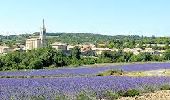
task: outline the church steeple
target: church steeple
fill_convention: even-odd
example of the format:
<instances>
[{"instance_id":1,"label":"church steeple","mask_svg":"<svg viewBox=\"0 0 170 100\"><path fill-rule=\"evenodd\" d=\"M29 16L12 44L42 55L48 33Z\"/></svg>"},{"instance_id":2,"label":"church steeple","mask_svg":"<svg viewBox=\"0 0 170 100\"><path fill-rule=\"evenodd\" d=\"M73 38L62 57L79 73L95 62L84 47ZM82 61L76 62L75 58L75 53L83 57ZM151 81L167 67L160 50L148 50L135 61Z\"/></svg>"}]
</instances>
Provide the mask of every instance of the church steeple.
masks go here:
<instances>
[{"instance_id":1,"label":"church steeple","mask_svg":"<svg viewBox=\"0 0 170 100\"><path fill-rule=\"evenodd\" d=\"M44 19L43 20L43 25L41 29L40 35L41 43L42 47L46 46L46 31Z\"/></svg>"},{"instance_id":2,"label":"church steeple","mask_svg":"<svg viewBox=\"0 0 170 100\"><path fill-rule=\"evenodd\" d=\"M44 19L43 20L43 33L45 36L46 32L46 31Z\"/></svg>"},{"instance_id":3,"label":"church steeple","mask_svg":"<svg viewBox=\"0 0 170 100\"><path fill-rule=\"evenodd\" d=\"M44 18L43 21L43 28L45 28Z\"/></svg>"}]
</instances>

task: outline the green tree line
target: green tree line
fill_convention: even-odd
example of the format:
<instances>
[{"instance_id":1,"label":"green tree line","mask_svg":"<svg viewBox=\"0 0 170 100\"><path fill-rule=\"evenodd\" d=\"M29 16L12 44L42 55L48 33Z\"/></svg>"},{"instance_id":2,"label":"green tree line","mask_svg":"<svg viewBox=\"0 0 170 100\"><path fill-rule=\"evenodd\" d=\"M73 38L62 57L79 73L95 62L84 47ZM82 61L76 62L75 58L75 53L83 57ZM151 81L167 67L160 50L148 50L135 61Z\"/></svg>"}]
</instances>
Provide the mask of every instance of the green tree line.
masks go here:
<instances>
[{"instance_id":1,"label":"green tree line","mask_svg":"<svg viewBox=\"0 0 170 100\"><path fill-rule=\"evenodd\" d=\"M110 51L102 52L102 54L100 55L96 55L96 57L94 57L90 55L84 57L81 53L79 47L76 47L71 50L70 53L66 53L61 51L58 51L52 48L52 47L49 47L45 48L41 48L36 50L32 50L25 52L21 52L17 51L9 53L3 56L0 56L0 70L11 70L30 69L38 69L59 67L68 66L76 66L93 64L98 63L107 63L126 62L138 62L157 61L161 61L170 60L170 49L166 50L166 51L162 56L156 55L152 55L148 53L141 53L138 55L133 55L133 53L128 52L130 53L122 52L121 50L117 51Z\"/></svg>"}]
</instances>

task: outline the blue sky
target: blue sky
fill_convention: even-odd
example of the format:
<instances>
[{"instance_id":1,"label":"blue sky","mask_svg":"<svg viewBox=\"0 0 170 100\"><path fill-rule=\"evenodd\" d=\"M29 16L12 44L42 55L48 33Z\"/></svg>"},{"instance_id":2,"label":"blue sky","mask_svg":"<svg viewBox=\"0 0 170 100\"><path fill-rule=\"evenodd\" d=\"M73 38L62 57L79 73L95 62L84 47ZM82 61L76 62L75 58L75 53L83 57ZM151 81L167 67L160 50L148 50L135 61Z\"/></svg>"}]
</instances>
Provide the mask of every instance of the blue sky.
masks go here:
<instances>
[{"instance_id":1,"label":"blue sky","mask_svg":"<svg viewBox=\"0 0 170 100\"><path fill-rule=\"evenodd\" d=\"M18 34L28 32L26 33L31 33L39 30L42 23L42 20L44 17L48 33L49 32L87 32L104 34L111 35L120 35L118 34L126 35L130 34L131 35L144 35L149 36L153 35L158 36L170 36L170 0L0 0L0 33L5 34L9 33L10 34L14 33Z\"/></svg>"}]
</instances>

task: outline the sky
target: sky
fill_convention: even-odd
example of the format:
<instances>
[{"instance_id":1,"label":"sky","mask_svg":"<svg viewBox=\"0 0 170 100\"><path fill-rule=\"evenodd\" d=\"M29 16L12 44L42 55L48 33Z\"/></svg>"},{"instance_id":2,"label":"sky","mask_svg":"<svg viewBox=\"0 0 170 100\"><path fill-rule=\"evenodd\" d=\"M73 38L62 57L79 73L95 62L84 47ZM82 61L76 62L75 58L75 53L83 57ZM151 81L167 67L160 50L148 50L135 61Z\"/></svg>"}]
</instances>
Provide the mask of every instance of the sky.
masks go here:
<instances>
[{"instance_id":1,"label":"sky","mask_svg":"<svg viewBox=\"0 0 170 100\"><path fill-rule=\"evenodd\" d=\"M160 36L170 36L170 0L0 0L0 34L3 35L16 34L31 33L39 31L42 24L43 17L45 20L46 27L48 32L68 32L95 33L109 35L136 35L153 36L151 35Z\"/></svg>"}]
</instances>

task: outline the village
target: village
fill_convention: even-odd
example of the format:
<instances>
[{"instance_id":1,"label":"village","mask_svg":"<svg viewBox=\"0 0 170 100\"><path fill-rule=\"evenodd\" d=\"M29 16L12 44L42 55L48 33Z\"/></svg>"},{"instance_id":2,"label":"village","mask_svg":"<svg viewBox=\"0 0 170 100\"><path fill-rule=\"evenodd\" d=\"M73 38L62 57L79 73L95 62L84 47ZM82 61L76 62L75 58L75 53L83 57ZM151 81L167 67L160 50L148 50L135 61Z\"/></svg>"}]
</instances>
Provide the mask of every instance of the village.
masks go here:
<instances>
[{"instance_id":1,"label":"village","mask_svg":"<svg viewBox=\"0 0 170 100\"><path fill-rule=\"evenodd\" d=\"M44 21L44 18L43 20L43 24L41 30L39 34L39 36L34 37L30 37L25 41L25 45L18 43L12 46L13 48L10 47L5 44L1 45L0 48L0 54L6 54L10 52L19 51L26 51L35 49L45 47L47 46L47 42L46 29ZM95 55L100 55L103 53L101 52L110 51L117 51L121 50L117 48L107 48L106 49L105 44L102 44L98 43L97 45L101 46L99 47L98 48L95 44L89 43L79 44L75 45L59 42L55 42L49 45L56 50L63 51L69 53L71 50L72 49L77 46L78 47L80 48L82 54L86 55L89 52L94 54ZM141 53L148 53L152 55L157 55L162 56L162 54L166 51L164 50L156 50L150 47L151 46L164 47L167 45L163 44L144 44L142 45L146 47L144 48L140 48L138 43L135 48L126 48L120 49L124 52L130 53L128 52L135 54L133 55L137 55Z\"/></svg>"},{"instance_id":2,"label":"village","mask_svg":"<svg viewBox=\"0 0 170 100\"><path fill-rule=\"evenodd\" d=\"M91 52L92 52L96 55L99 55L103 53L101 52L108 51L117 51L120 49L114 48L101 48L103 47L99 48L95 46L97 45L92 44L88 43L90 44L85 44L71 45L64 43L58 42L56 42L51 44L51 47L56 49L57 50L69 52L70 50L76 46L78 46L81 50L82 53ZM11 48L8 46L2 45L4 46L0 46L0 54L6 54L10 52L19 51L26 51L34 49L40 48L42 47L41 43L41 39L37 38L31 38L26 40L26 44L24 45L20 45L19 43L14 46L16 48ZM162 56L162 54L166 51L164 50L156 50L152 48L146 48L142 49L142 48L137 47L135 48L123 48L122 52L128 52L126 53L130 52L134 54L135 55L137 55L141 53L148 53L152 55L158 55ZM163 47L166 45L160 44L154 44L161 47ZM105 45L103 44L98 44L101 45Z\"/></svg>"}]
</instances>

